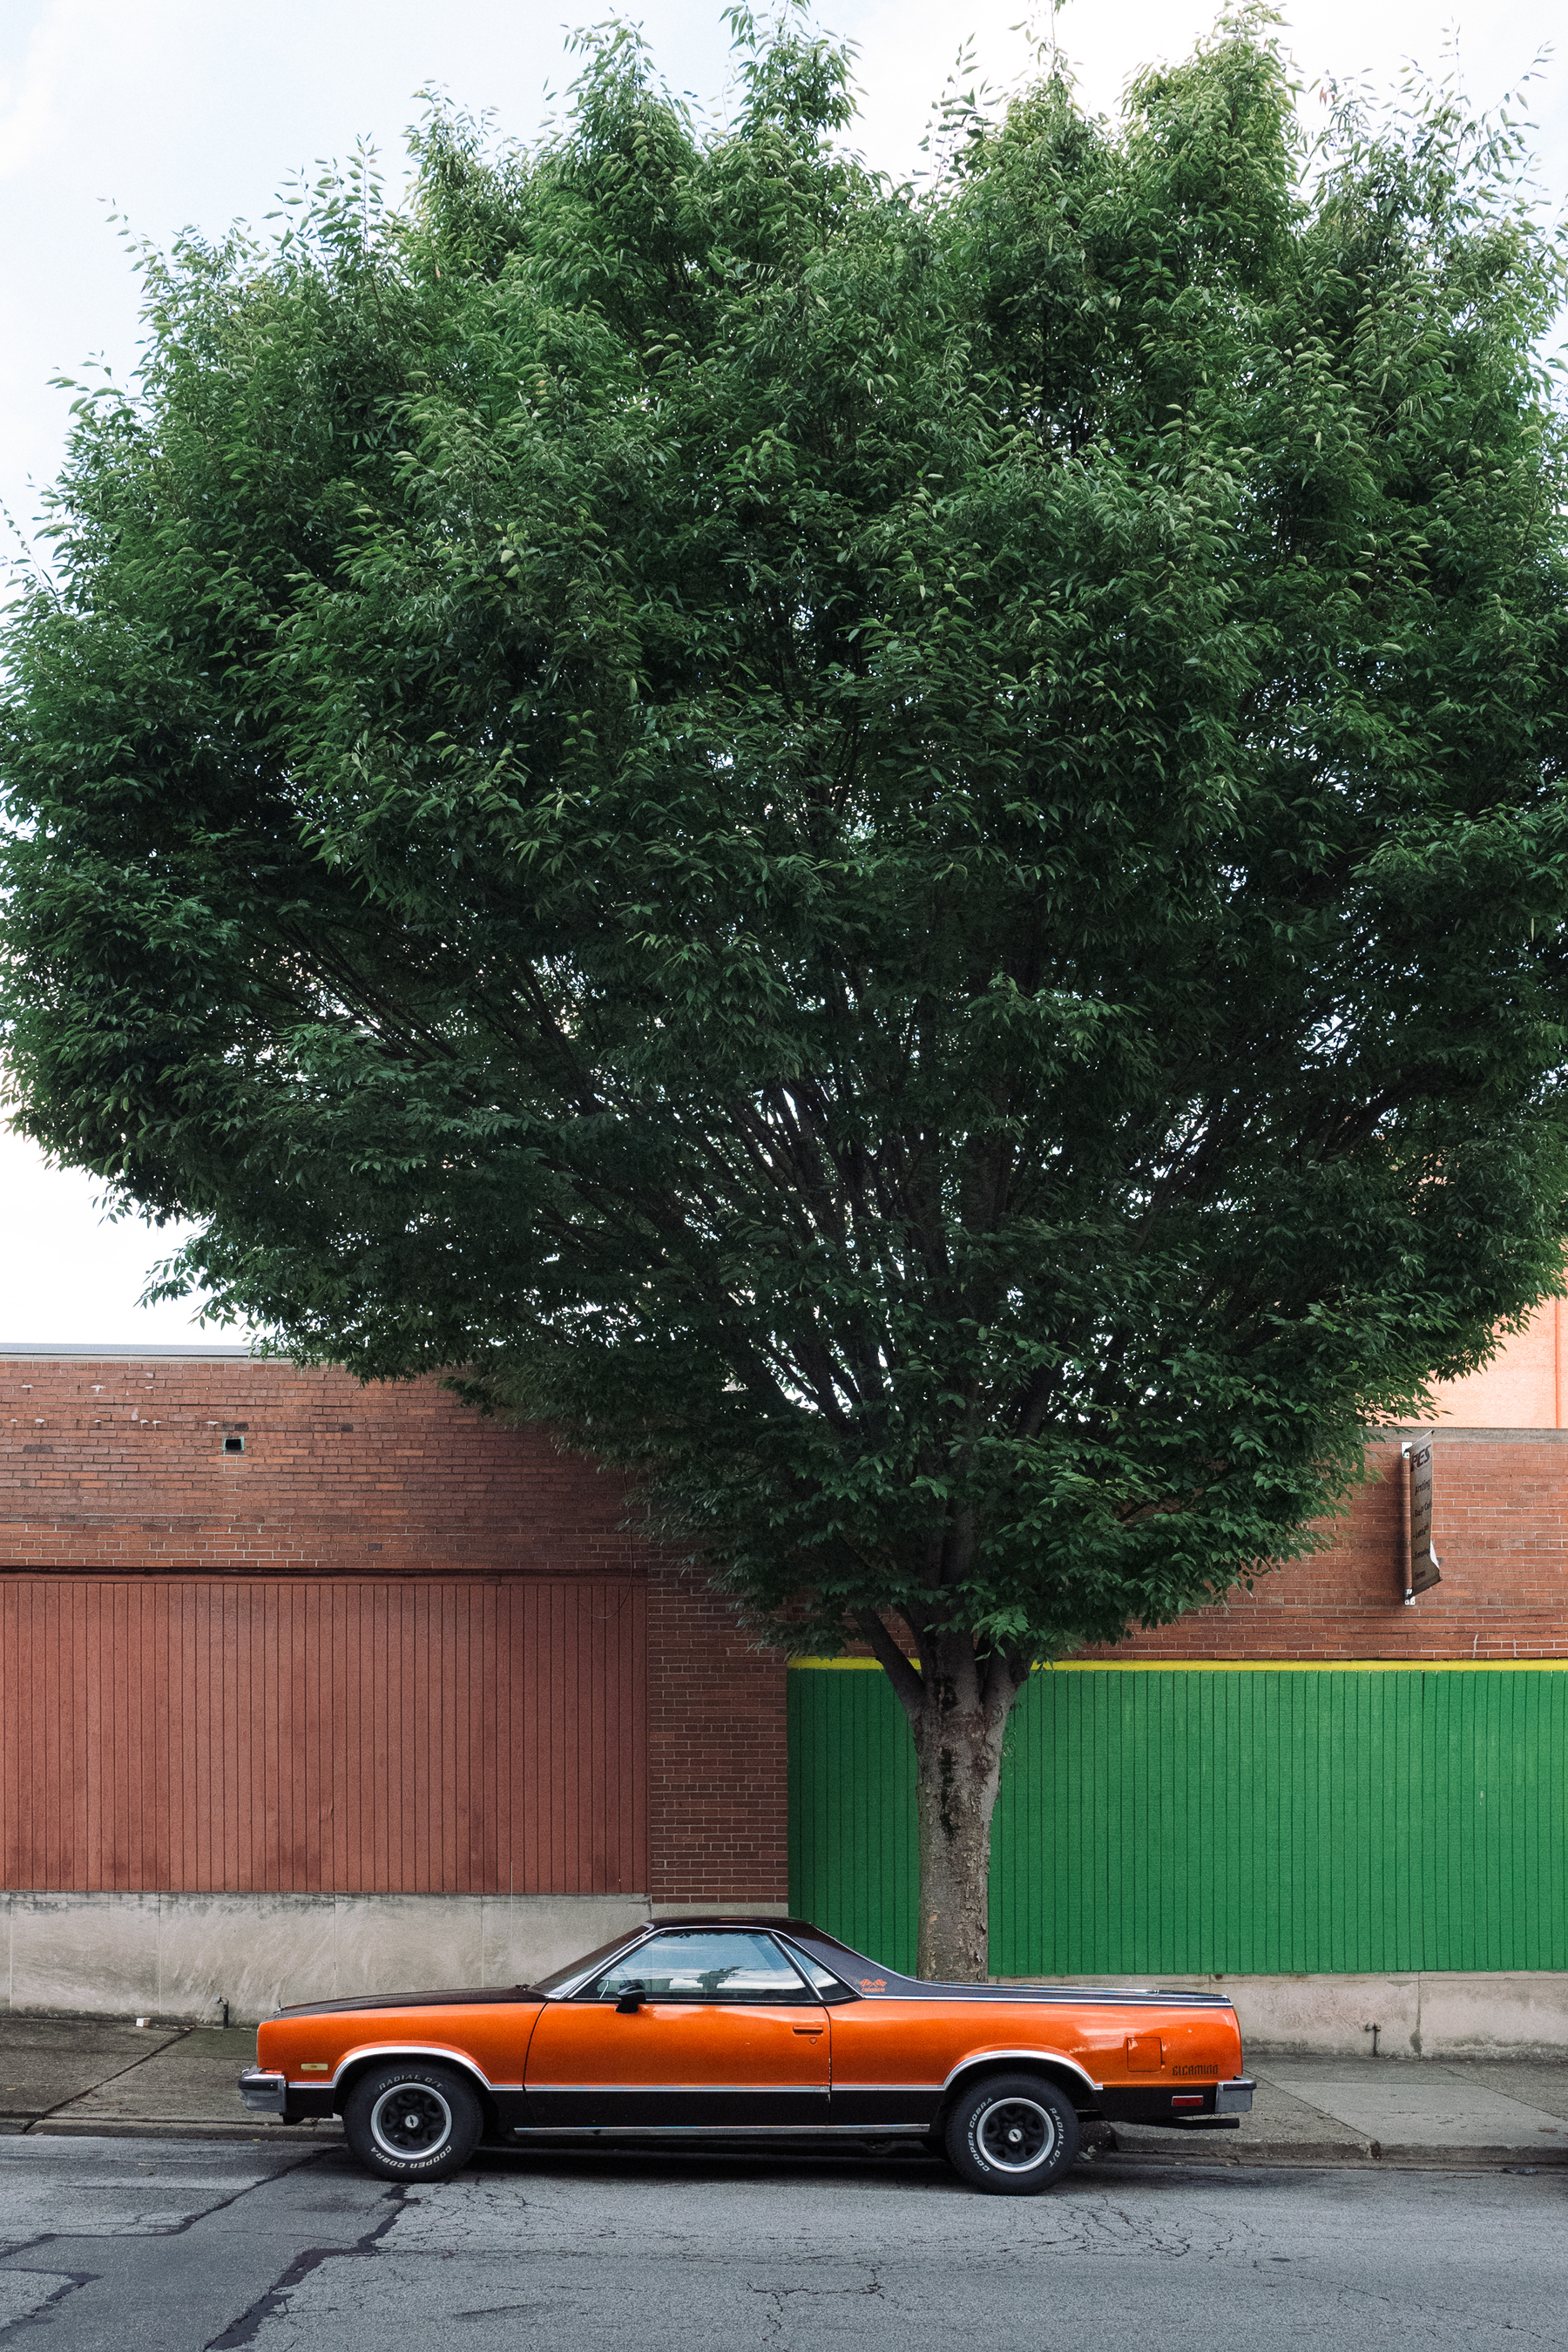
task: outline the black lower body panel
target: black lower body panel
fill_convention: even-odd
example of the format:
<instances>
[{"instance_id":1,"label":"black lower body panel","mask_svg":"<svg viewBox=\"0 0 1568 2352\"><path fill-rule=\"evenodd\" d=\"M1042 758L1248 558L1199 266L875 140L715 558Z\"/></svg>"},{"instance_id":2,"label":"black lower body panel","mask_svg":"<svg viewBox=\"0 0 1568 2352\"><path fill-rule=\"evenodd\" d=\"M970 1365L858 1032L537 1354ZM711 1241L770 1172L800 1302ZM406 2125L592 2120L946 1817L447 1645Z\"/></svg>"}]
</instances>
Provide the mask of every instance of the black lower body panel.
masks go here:
<instances>
[{"instance_id":1,"label":"black lower body panel","mask_svg":"<svg viewBox=\"0 0 1568 2352\"><path fill-rule=\"evenodd\" d=\"M1106 2120L1152 2125L1170 2125L1189 2117L1195 2121L1214 2116L1216 2103L1214 2085L1173 2090L1168 2083L1162 2086L1104 2086L1095 2096L1095 2111ZM1200 2102L1191 2106L1175 2103L1189 2100Z\"/></svg>"},{"instance_id":2,"label":"black lower body panel","mask_svg":"<svg viewBox=\"0 0 1568 2352\"><path fill-rule=\"evenodd\" d=\"M317 2087L301 2088L289 2086L282 2120L289 2123L329 2117L334 2113L335 2092L329 2083Z\"/></svg>"},{"instance_id":3,"label":"black lower body panel","mask_svg":"<svg viewBox=\"0 0 1568 2352\"><path fill-rule=\"evenodd\" d=\"M710 2090L664 2088L643 2089L622 2085L552 2089L529 2087L526 2101L526 2127L542 2130L668 2129L674 2131L814 2127L826 2126L830 2118L826 2086L810 2089L721 2087Z\"/></svg>"}]
</instances>

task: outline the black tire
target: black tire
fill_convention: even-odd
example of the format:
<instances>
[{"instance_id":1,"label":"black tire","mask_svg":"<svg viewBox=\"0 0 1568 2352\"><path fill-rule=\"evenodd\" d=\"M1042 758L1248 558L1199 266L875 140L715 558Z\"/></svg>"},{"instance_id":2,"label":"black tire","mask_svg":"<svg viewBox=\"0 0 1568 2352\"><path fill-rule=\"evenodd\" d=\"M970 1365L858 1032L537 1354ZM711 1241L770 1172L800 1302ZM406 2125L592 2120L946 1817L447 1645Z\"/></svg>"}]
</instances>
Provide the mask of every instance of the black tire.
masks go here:
<instances>
[{"instance_id":1,"label":"black tire","mask_svg":"<svg viewBox=\"0 0 1568 2352\"><path fill-rule=\"evenodd\" d=\"M1042 2075L1012 2072L985 2077L961 2095L949 2117L945 2132L945 2153L959 2175L971 2185L992 2194L1037 2195L1052 2186L1073 2163L1079 2152L1079 2137L1077 2112L1068 2096Z\"/></svg>"},{"instance_id":2,"label":"black tire","mask_svg":"<svg viewBox=\"0 0 1568 2352\"><path fill-rule=\"evenodd\" d=\"M414 2059L388 2062L372 2068L354 2084L343 2107L344 2134L355 2156L370 2171L394 2180L441 2180L451 2177L469 2160L483 2133L484 2116L479 2096L458 2071L438 2063Z\"/></svg>"}]
</instances>

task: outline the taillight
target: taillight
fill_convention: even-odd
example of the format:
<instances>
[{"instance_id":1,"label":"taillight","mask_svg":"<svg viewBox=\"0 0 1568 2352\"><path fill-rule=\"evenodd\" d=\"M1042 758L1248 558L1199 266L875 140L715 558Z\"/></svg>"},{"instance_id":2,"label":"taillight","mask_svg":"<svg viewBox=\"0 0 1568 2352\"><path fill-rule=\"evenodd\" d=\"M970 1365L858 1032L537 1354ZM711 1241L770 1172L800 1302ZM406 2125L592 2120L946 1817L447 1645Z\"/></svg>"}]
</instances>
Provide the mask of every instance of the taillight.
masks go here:
<instances>
[{"instance_id":1,"label":"taillight","mask_svg":"<svg viewBox=\"0 0 1568 2352\"><path fill-rule=\"evenodd\" d=\"M1172 2104L1173 2109L1194 2109L1202 2107L1204 2103L1203 2095L1173 2095Z\"/></svg>"}]
</instances>

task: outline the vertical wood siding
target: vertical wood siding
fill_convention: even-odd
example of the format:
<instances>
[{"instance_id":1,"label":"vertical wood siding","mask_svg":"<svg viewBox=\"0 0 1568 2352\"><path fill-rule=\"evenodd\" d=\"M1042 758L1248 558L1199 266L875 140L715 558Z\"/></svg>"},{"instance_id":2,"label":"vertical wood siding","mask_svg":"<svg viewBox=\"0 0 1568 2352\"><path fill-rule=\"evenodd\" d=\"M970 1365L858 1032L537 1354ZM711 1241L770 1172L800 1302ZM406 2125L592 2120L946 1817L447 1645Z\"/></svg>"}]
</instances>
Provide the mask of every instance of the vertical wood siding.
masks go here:
<instances>
[{"instance_id":1,"label":"vertical wood siding","mask_svg":"<svg viewBox=\"0 0 1568 2352\"><path fill-rule=\"evenodd\" d=\"M992 1969L1000 1976L1568 1969L1568 1670L1285 1669L1146 1669L1038 1673L1015 1709L994 1828L991 1891ZM891 1967L913 1965L916 1872L911 1745L902 1712L880 1673L803 1668L791 1671L791 1906Z\"/></svg>"},{"instance_id":2,"label":"vertical wood siding","mask_svg":"<svg viewBox=\"0 0 1568 2352\"><path fill-rule=\"evenodd\" d=\"M533 1578L512 1580L103 1580L58 1576L0 1579L0 1810L5 1885L13 1889L440 1893L641 1893L647 1889L646 1602L639 1579Z\"/></svg>"}]
</instances>

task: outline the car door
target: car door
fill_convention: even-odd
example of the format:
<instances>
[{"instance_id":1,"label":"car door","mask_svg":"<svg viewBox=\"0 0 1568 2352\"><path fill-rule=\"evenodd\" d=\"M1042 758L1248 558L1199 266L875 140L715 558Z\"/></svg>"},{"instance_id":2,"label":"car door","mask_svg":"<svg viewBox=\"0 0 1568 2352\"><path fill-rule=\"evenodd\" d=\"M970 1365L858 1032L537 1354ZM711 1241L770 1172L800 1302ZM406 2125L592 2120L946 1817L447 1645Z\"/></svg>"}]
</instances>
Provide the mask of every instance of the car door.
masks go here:
<instances>
[{"instance_id":1,"label":"car door","mask_svg":"<svg viewBox=\"0 0 1568 2352\"><path fill-rule=\"evenodd\" d=\"M671 1929L639 1944L571 1998L550 2000L540 2015L530 2043L525 2077L530 2126L569 2129L777 2129L825 2124L828 2121L829 2048L826 2011L773 1937L761 1929Z\"/></svg>"}]
</instances>

